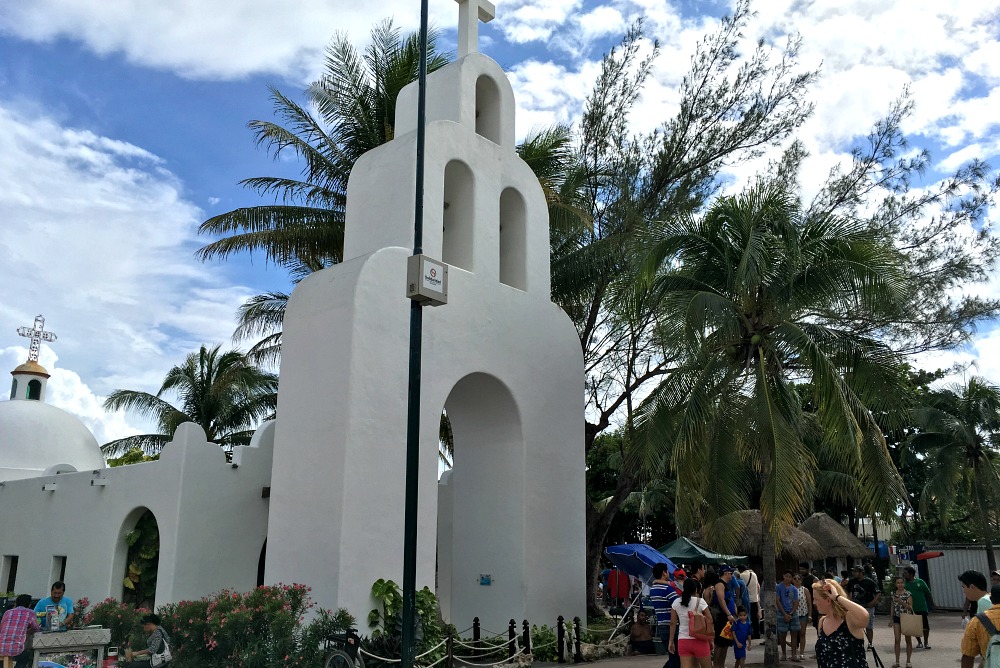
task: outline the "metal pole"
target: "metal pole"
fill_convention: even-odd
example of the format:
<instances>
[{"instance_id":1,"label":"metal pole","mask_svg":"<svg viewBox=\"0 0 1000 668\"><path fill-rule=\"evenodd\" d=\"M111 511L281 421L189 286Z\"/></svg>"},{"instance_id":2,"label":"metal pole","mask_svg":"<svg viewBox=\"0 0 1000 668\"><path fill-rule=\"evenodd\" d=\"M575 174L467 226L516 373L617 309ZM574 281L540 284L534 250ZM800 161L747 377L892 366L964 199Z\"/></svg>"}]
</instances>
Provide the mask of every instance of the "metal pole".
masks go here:
<instances>
[{"instance_id":1,"label":"metal pole","mask_svg":"<svg viewBox=\"0 0 1000 668\"><path fill-rule=\"evenodd\" d=\"M410 300L410 340L406 452L402 603L402 627L401 668L414 668L416 647L415 629L416 613L415 609L419 464L420 409L422 336L422 304L416 300ZM428 0L421 0L420 57L418 76L418 94L415 179L414 240L413 256L422 252L426 88L428 13Z\"/></svg>"}]
</instances>

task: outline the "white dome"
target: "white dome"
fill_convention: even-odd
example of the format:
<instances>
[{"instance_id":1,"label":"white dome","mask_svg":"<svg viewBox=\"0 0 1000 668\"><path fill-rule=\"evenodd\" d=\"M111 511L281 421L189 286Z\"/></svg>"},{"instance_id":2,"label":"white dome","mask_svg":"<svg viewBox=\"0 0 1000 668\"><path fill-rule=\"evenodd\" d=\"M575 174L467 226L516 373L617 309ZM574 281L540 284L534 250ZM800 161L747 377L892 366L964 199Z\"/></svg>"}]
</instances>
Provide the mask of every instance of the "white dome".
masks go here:
<instances>
[{"instance_id":1,"label":"white dome","mask_svg":"<svg viewBox=\"0 0 1000 668\"><path fill-rule=\"evenodd\" d=\"M99 445L93 435L80 420L66 411L39 401L15 400L11 401L0 401L0 481L41 476L49 468L58 465L68 465L79 471L105 468L105 464Z\"/></svg>"}]
</instances>

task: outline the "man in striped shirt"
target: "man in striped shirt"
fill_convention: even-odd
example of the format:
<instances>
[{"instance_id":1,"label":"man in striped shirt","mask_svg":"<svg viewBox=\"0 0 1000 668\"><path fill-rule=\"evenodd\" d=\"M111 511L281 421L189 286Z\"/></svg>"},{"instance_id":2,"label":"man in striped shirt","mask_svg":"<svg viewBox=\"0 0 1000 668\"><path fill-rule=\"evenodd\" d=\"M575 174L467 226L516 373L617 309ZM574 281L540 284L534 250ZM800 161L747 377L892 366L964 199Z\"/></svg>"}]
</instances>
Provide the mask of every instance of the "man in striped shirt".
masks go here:
<instances>
[{"instance_id":1,"label":"man in striped shirt","mask_svg":"<svg viewBox=\"0 0 1000 668\"><path fill-rule=\"evenodd\" d=\"M670 641L669 633L671 618L671 606L678 597L677 593L670 583L668 577L668 566L663 563L657 563L653 568L654 581L650 588L649 598L656 614L657 633L665 649L669 647ZM680 668L679 656L668 652L668 658L663 668Z\"/></svg>"},{"instance_id":2,"label":"man in striped shirt","mask_svg":"<svg viewBox=\"0 0 1000 668\"><path fill-rule=\"evenodd\" d=\"M15 607L5 612L0 623L0 656L14 658L16 668L26 668L32 664L32 651L25 649L27 634L37 632L40 628L34 611L29 608L32 598L29 594L22 594L15 599Z\"/></svg>"}]
</instances>

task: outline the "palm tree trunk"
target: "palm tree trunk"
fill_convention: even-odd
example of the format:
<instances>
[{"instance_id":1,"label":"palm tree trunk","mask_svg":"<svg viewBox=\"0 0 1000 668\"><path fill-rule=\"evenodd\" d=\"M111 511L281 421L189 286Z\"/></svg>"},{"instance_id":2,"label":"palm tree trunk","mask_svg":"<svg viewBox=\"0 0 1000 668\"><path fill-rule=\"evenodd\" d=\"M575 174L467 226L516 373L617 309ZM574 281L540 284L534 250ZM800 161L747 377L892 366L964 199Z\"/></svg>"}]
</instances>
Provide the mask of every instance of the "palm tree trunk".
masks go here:
<instances>
[{"instance_id":1,"label":"palm tree trunk","mask_svg":"<svg viewBox=\"0 0 1000 668\"><path fill-rule=\"evenodd\" d=\"M597 618L603 616L604 612L597 603L597 584L604 544L613 519L630 494L634 491L639 480L623 471L619 475L615 492L602 511L598 511L589 501L586 506L586 578L587 616Z\"/></svg>"},{"instance_id":2,"label":"palm tree trunk","mask_svg":"<svg viewBox=\"0 0 1000 668\"><path fill-rule=\"evenodd\" d=\"M993 539L990 518L990 506L986 501L981 485L975 483L977 503L976 512L980 527L980 533L984 546L988 563L988 571L992 573L997 567L996 557L993 548Z\"/></svg>"}]
</instances>

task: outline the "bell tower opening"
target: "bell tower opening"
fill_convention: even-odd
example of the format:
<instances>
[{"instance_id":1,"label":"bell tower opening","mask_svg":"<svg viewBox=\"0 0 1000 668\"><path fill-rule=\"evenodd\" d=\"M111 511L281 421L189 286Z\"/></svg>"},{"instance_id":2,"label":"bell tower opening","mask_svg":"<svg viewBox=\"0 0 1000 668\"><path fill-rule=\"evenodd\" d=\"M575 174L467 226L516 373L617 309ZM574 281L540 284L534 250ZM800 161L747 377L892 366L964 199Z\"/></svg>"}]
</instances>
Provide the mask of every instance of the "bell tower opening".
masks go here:
<instances>
[{"instance_id":1,"label":"bell tower opening","mask_svg":"<svg viewBox=\"0 0 1000 668\"><path fill-rule=\"evenodd\" d=\"M501 136L500 91L494 79L487 75L480 75L476 83L476 133L494 143L499 145Z\"/></svg>"}]
</instances>

